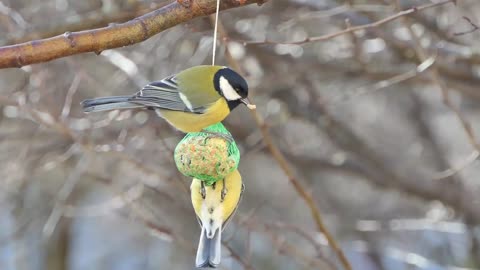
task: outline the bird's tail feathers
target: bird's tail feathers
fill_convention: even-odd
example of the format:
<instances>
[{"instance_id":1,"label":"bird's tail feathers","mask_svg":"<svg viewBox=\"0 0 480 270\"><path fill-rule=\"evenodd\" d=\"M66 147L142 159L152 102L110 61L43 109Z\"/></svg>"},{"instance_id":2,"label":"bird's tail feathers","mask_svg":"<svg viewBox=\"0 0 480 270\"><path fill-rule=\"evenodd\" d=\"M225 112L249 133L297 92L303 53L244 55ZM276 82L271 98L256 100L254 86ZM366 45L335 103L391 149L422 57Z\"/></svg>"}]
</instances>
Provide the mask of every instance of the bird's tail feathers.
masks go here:
<instances>
[{"instance_id":1,"label":"bird's tail feathers","mask_svg":"<svg viewBox=\"0 0 480 270\"><path fill-rule=\"evenodd\" d=\"M120 109L128 109L142 107L144 106L137 104L129 102L130 96L114 96L112 97L103 97L85 100L81 102L84 112L95 112L111 110Z\"/></svg>"},{"instance_id":2,"label":"bird's tail feathers","mask_svg":"<svg viewBox=\"0 0 480 270\"><path fill-rule=\"evenodd\" d=\"M207 267L216 268L220 264L221 258L221 240L222 228L218 228L213 237L208 239L206 231L203 227L202 229L199 244L197 251L196 260L196 267L199 268L209 268Z\"/></svg>"},{"instance_id":3,"label":"bird's tail feathers","mask_svg":"<svg viewBox=\"0 0 480 270\"><path fill-rule=\"evenodd\" d=\"M222 228L219 228L215 234L215 235L211 240L210 249L209 264L215 267L219 265L221 261L221 242Z\"/></svg>"}]
</instances>

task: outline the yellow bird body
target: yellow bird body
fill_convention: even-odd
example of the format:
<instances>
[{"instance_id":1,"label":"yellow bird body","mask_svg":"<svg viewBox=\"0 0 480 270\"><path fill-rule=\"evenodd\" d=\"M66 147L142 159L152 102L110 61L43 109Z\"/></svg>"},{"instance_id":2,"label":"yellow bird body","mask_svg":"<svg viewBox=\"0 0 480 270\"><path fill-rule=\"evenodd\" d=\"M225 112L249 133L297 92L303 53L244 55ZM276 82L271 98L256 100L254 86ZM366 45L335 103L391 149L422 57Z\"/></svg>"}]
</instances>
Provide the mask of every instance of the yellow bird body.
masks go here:
<instances>
[{"instance_id":1,"label":"yellow bird body","mask_svg":"<svg viewBox=\"0 0 480 270\"><path fill-rule=\"evenodd\" d=\"M213 186L205 186L205 192L202 196L202 185L201 180L194 178L191 185L191 196L192 204L198 219L201 226L201 234L197 252L196 267L215 267L219 265L221 258L221 235L223 230L234 213L238 206L243 190L243 185L240 173L236 169L224 179L216 182ZM226 190L223 200L222 198L222 190Z\"/></svg>"},{"instance_id":2,"label":"yellow bird body","mask_svg":"<svg viewBox=\"0 0 480 270\"><path fill-rule=\"evenodd\" d=\"M186 113L184 112L168 110L158 109L155 111L168 122L179 130L186 133L191 132L198 132L205 128L206 126L220 122L227 117L230 112L228 105L225 99L219 99L209 107L201 114Z\"/></svg>"},{"instance_id":3,"label":"yellow bird body","mask_svg":"<svg viewBox=\"0 0 480 270\"><path fill-rule=\"evenodd\" d=\"M248 102L248 85L244 78L229 68L222 66L212 66L202 65L192 67L158 81L152 82L146 85L139 91L132 95L94 98L82 101L84 112L97 112L118 109L147 108L156 111L159 116L165 119L173 126L183 132L198 132L225 119L234 108L243 103L251 110L256 107Z\"/></svg>"}]
</instances>

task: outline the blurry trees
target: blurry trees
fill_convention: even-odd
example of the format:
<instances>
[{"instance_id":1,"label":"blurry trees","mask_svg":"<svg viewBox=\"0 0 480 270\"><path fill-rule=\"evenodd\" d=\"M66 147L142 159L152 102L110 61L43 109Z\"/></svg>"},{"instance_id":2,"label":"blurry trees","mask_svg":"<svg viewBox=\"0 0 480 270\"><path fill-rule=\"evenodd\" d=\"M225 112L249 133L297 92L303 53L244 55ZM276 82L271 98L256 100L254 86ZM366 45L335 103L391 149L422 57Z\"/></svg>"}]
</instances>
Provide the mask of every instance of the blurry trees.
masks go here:
<instances>
[{"instance_id":1,"label":"blurry trees","mask_svg":"<svg viewBox=\"0 0 480 270\"><path fill-rule=\"evenodd\" d=\"M237 109L225 122L242 149L241 170L247 189L238 213L226 233L223 269L342 269L304 200L291 183L292 178L302 186L322 215L325 224L355 269L480 269L480 167L476 160L480 154L479 93L480 72L480 2L473 0L456 1L426 0L272 0L260 7L253 5L222 12L220 16L226 37L221 39L217 64L238 65L247 75L253 97L264 122L260 127L245 108ZM209 18L200 18L175 27L129 47L62 58L51 62L0 71L0 200L0 269L192 269L199 229L189 202L189 180L178 174L172 159L172 150L183 135L148 111L120 111L87 115L82 113L78 102L92 96L132 94L149 81L159 79L190 66L211 63L212 27ZM2 0L0 4L0 46L126 21L164 5L170 1L44 0L41 4L30 0ZM287 160L289 178L272 153L272 146ZM264 140L267 128L271 139Z\"/></svg>"}]
</instances>

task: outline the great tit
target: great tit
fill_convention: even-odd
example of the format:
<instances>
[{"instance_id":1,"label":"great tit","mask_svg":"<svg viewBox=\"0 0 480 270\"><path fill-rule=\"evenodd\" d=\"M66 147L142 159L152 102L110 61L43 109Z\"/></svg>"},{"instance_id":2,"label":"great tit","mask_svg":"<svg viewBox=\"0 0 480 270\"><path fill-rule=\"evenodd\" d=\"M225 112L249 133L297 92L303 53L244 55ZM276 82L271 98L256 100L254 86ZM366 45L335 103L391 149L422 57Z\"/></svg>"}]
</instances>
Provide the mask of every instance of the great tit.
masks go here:
<instances>
[{"instance_id":1,"label":"great tit","mask_svg":"<svg viewBox=\"0 0 480 270\"><path fill-rule=\"evenodd\" d=\"M191 196L192 204L201 228L201 233L196 256L196 268L211 267L216 267L220 264L221 258L221 236L222 232L238 207L244 188L241 176L237 169L222 179L209 186L205 186L203 181L194 178L191 185Z\"/></svg>"},{"instance_id":2,"label":"great tit","mask_svg":"<svg viewBox=\"0 0 480 270\"><path fill-rule=\"evenodd\" d=\"M123 96L103 97L84 100L82 104L84 112L94 112L118 109L135 108L146 108L154 110L174 127L183 132L197 132L209 126L225 119L232 110L242 103L251 109L256 108L248 101L248 85L244 78L230 68L223 66L215 66L201 65L192 67L158 81L149 84L132 96Z\"/></svg>"}]
</instances>

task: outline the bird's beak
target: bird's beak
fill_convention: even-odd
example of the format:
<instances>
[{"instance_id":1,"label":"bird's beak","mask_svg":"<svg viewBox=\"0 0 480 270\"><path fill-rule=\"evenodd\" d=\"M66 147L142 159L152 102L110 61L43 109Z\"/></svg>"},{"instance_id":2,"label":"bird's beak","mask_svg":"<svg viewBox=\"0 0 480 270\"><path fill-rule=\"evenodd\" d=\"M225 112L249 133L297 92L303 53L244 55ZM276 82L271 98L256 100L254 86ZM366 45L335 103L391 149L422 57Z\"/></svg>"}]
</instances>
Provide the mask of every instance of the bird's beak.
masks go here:
<instances>
[{"instance_id":1,"label":"bird's beak","mask_svg":"<svg viewBox=\"0 0 480 270\"><path fill-rule=\"evenodd\" d=\"M249 97L241 99L239 100L244 104L251 110L252 110L256 109L256 105L252 104L248 98Z\"/></svg>"}]
</instances>

